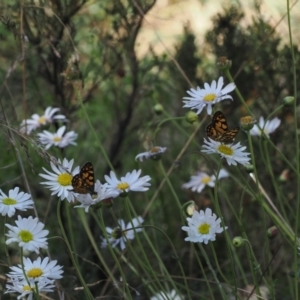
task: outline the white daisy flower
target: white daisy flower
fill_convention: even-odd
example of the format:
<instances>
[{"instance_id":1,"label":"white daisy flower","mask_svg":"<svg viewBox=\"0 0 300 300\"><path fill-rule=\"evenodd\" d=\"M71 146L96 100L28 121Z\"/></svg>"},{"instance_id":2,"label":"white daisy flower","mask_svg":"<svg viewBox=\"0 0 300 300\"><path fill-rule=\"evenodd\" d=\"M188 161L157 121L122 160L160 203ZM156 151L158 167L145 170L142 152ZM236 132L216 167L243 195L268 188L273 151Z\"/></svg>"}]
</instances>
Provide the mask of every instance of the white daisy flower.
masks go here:
<instances>
[{"instance_id":1,"label":"white daisy flower","mask_svg":"<svg viewBox=\"0 0 300 300\"><path fill-rule=\"evenodd\" d=\"M185 241L191 241L189 242L199 243L197 242L208 244L208 241L215 241L216 237L216 233L221 233L225 229L220 226L221 220L219 217L217 220L217 217L210 208L206 208L206 211L200 210L200 212L196 211L195 210L191 218L189 217L187 218L188 226L183 226L181 230L187 231L188 235L185 239Z\"/></svg>"},{"instance_id":2,"label":"white daisy flower","mask_svg":"<svg viewBox=\"0 0 300 300\"><path fill-rule=\"evenodd\" d=\"M160 159L161 155L165 152L167 148L165 147L161 147L157 146L155 147L154 147L150 150L148 152L144 152L139 154L135 157L135 160L137 160L139 159L142 163L143 159L147 159L152 158L153 160L157 160Z\"/></svg>"},{"instance_id":3,"label":"white daisy flower","mask_svg":"<svg viewBox=\"0 0 300 300\"><path fill-rule=\"evenodd\" d=\"M137 227L141 225L144 221L144 219L143 218L139 216L138 218L135 218L130 222L126 226L124 221L121 219L118 220L119 227L113 229L109 227L106 227L106 229L108 237L108 242L105 237L101 237L102 241L101 244L101 248L107 247L108 243L109 243L113 246L111 247L115 247L119 244L122 251L126 248L126 247L125 243L129 240L133 240L135 236L135 232L139 232L142 231L142 228L135 228Z\"/></svg>"},{"instance_id":4,"label":"white daisy flower","mask_svg":"<svg viewBox=\"0 0 300 300\"><path fill-rule=\"evenodd\" d=\"M45 257L42 261L39 256L33 263L29 258L23 257L24 270L26 275L28 279L37 282L45 278L50 280L54 280L62 278L62 272L63 274L62 266L56 265L57 261L49 261L49 257ZM23 281L24 276L21 264L17 266L13 266L9 268L13 271L8 273L8 277L16 277Z\"/></svg>"},{"instance_id":5,"label":"white daisy flower","mask_svg":"<svg viewBox=\"0 0 300 300\"><path fill-rule=\"evenodd\" d=\"M16 298L19 299L23 299L28 296L27 300L31 300L34 299L33 296L34 291L36 291L36 286L37 284L38 292L41 293L53 292L55 287L54 282L54 280L49 280L45 278L42 279L37 282L35 282L32 280L29 281L30 286L26 280L26 279L11 278L6 285L7 291L4 293L17 293L22 294Z\"/></svg>"},{"instance_id":6,"label":"white daisy flower","mask_svg":"<svg viewBox=\"0 0 300 300\"><path fill-rule=\"evenodd\" d=\"M15 214L16 210L25 211L28 209L33 209L33 205L34 203L32 199L30 194L22 192L19 193L19 187L15 187L14 189L9 190L8 195L8 197L0 188L0 213L3 216L8 215L6 216L11 217Z\"/></svg>"},{"instance_id":7,"label":"white daisy flower","mask_svg":"<svg viewBox=\"0 0 300 300\"><path fill-rule=\"evenodd\" d=\"M15 222L17 226L13 226L9 224L4 224L11 230L5 235L9 237L6 241L6 244L11 244L9 243L15 242L19 243L19 247L23 247L23 250L34 251L39 254L39 248L47 249L48 245L46 236L48 235L49 231L47 230L43 230L45 224L38 222L38 218L32 218L32 215L28 218L23 218L20 216L18 216L18 220Z\"/></svg>"},{"instance_id":8,"label":"white daisy flower","mask_svg":"<svg viewBox=\"0 0 300 300\"><path fill-rule=\"evenodd\" d=\"M147 182L151 180L150 176L147 175L140 178L139 177L141 173L141 170L135 171L137 170L133 170L131 173L129 172L123 177L121 177L121 180L118 179L113 171L110 172L110 176L106 175L105 174L105 178L108 184L108 188L111 190L116 191L120 194L129 192L130 191L137 191L135 192L142 191L140 192L146 191L149 189L150 183Z\"/></svg>"},{"instance_id":9,"label":"white daisy flower","mask_svg":"<svg viewBox=\"0 0 300 300\"><path fill-rule=\"evenodd\" d=\"M184 297L180 295L179 295L174 289L170 291L172 292L164 292L162 291L156 294L149 299L151 300L183 300L184 298Z\"/></svg>"},{"instance_id":10,"label":"white daisy flower","mask_svg":"<svg viewBox=\"0 0 300 300\"><path fill-rule=\"evenodd\" d=\"M77 194L76 199L82 204L79 206L75 206L75 208L84 208L87 213L90 207L91 206L95 205L98 203L106 199L110 198L114 198L118 196L119 192L112 190L108 189L108 185L106 184L102 184L98 179L95 184L95 188L94 190L97 194L97 196L92 196L89 194Z\"/></svg>"},{"instance_id":11,"label":"white daisy flower","mask_svg":"<svg viewBox=\"0 0 300 300\"><path fill-rule=\"evenodd\" d=\"M192 176L191 177L190 181L182 185L183 188L187 189L191 189L192 191L196 191L199 193L203 190L206 185L213 187L215 186L215 182L216 178L215 175L210 176L207 174L203 172L197 172L196 175ZM224 169L221 169L219 173L218 179L221 179L229 176L228 172Z\"/></svg>"},{"instance_id":12,"label":"white daisy flower","mask_svg":"<svg viewBox=\"0 0 300 300\"><path fill-rule=\"evenodd\" d=\"M221 157L226 159L228 164L231 165L237 165L237 163L243 164L243 165L247 164L250 160L250 157L246 157L251 154L247 152L243 152L246 148L245 146L241 146L240 142L234 145L235 144L223 144L221 143L208 138L208 140L204 139L204 143L203 148L206 150L202 150L200 151L209 154L218 153Z\"/></svg>"},{"instance_id":13,"label":"white daisy flower","mask_svg":"<svg viewBox=\"0 0 300 300\"><path fill-rule=\"evenodd\" d=\"M67 199L69 203L75 201L75 197L77 197L77 193L72 192L73 187L72 186L72 180L73 176L79 173L80 169L78 165L72 172L72 168L74 160L73 159L69 162L65 157L62 163L58 158L58 166L54 165L51 161L50 165L54 173L50 172L44 168L42 169L48 174L40 174L38 175L49 181L40 183L45 185L52 191L52 195L56 195L61 198L61 200Z\"/></svg>"},{"instance_id":14,"label":"white daisy flower","mask_svg":"<svg viewBox=\"0 0 300 300\"><path fill-rule=\"evenodd\" d=\"M211 86L207 83L204 84L204 89L200 89L198 86L196 90L192 88L186 92L191 96L189 97L183 97L188 101L182 101L186 104L182 107L186 107L197 110L197 114L201 113L205 106L207 106L207 112L210 116L212 112L212 106L217 103L223 100L228 99L232 99L231 95L226 95L235 89L235 83L230 83L222 89L224 82L223 77L218 78L218 84L214 79Z\"/></svg>"},{"instance_id":15,"label":"white daisy flower","mask_svg":"<svg viewBox=\"0 0 300 300\"><path fill-rule=\"evenodd\" d=\"M279 126L281 122L282 121L278 118L277 117L271 120L265 121L263 117L260 117L258 126L256 123L254 126L250 131L250 134L253 136L260 136L262 132L263 131L266 136L269 137L269 134L273 133Z\"/></svg>"},{"instance_id":16,"label":"white daisy flower","mask_svg":"<svg viewBox=\"0 0 300 300\"><path fill-rule=\"evenodd\" d=\"M34 130L40 127L41 126L49 124L53 122L54 121L61 120L65 121L67 120L65 116L63 115L56 115L56 113L61 109L49 107L45 109L44 115L40 116L37 114L32 115L31 119L23 120L21 123L20 127L20 131L21 133L25 133L28 135Z\"/></svg>"},{"instance_id":17,"label":"white daisy flower","mask_svg":"<svg viewBox=\"0 0 300 300\"><path fill-rule=\"evenodd\" d=\"M58 129L56 133L52 133L46 130L43 131L43 133L39 133L37 134L39 141L42 145L45 145L45 150L48 150L52 145L57 146L61 148L63 148L69 145L77 145L77 143L73 141L77 138L78 134L77 134L73 131L68 132L64 135L65 130L67 126L63 126Z\"/></svg>"}]
</instances>

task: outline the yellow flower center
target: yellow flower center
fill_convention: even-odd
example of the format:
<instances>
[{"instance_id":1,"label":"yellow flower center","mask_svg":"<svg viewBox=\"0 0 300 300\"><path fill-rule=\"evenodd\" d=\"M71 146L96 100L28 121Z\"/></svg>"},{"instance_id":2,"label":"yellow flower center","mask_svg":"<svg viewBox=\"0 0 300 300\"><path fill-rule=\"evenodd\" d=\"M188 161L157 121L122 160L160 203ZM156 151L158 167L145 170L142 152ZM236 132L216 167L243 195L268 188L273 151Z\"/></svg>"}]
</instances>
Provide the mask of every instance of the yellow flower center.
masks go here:
<instances>
[{"instance_id":1,"label":"yellow flower center","mask_svg":"<svg viewBox=\"0 0 300 300\"><path fill-rule=\"evenodd\" d=\"M26 285L23 286L23 291L31 291L32 290L30 286Z\"/></svg>"},{"instance_id":2,"label":"yellow flower center","mask_svg":"<svg viewBox=\"0 0 300 300\"><path fill-rule=\"evenodd\" d=\"M2 201L3 204L8 205L13 205L17 203L18 202L14 199L10 198L4 198Z\"/></svg>"},{"instance_id":3,"label":"yellow flower center","mask_svg":"<svg viewBox=\"0 0 300 300\"><path fill-rule=\"evenodd\" d=\"M129 184L126 182L122 182L118 184L117 187L119 189L123 191L125 191L128 187L129 189Z\"/></svg>"},{"instance_id":4,"label":"yellow flower center","mask_svg":"<svg viewBox=\"0 0 300 300\"><path fill-rule=\"evenodd\" d=\"M212 179L208 176L206 176L201 179L201 183L206 184L210 182L211 180Z\"/></svg>"},{"instance_id":5,"label":"yellow flower center","mask_svg":"<svg viewBox=\"0 0 300 300\"><path fill-rule=\"evenodd\" d=\"M20 239L24 242L27 243L33 240L33 236L31 232L26 230L21 230L18 235L19 235Z\"/></svg>"},{"instance_id":6,"label":"yellow flower center","mask_svg":"<svg viewBox=\"0 0 300 300\"><path fill-rule=\"evenodd\" d=\"M36 278L41 276L43 273L42 269L38 268L33 268L27 272L27 276L32 278Z\"/></svg>"},{"instance_id":7,"label":"yellow flower center","mask_svg":"<svg viewBox=\"0 0 300 300\"><path fill-rule=\"evenodd\" d=\"M55 136L54 138L53 136L53 141L55 142L59 142L63 139L61 137Z\"/></svg>"},{"instance_id":8,"label":"yellow flower center","mask_svg":"<svg viewBox=\"0 0 300 300\"><path fill-rule=\"evenodd\" d=\"M209 225L211 224L204 223L202 224L198 227L198 232L201 234L208 234L211 226Z\"/></svg>"},{"instance_id":9,"label":"yellow flower center","mask_svg":"<svg viewBox=\"0 0 300 300\"><path fill-rule=\"evenodd\" d=\"M222 144L220 146L219 144L218 151L226 155L231 156L234 154L234 150L230 147L226 145Z\"/></svg>"},{"instance_id":10,"label":"yellow flower center","mask_svg":"<svg viewBox=\"0 0 300 300\"><path fill-rule=\"evenodd\" d=\"M216 94L215 94L211 93L213 94L208 94L204 96L204 101L209 102L211 102L215 100L216 98Z\"/></svg>"},{"instance_id":11,"label":"yellow flower center","mask_svg":"<svg viewBox=\"0 0 300 300\"><path fill-rule=\"evenodd\" d=\"M157 147L154 147L148 152L152 153L156 153L160 151L161 150Z\"/></svg>"},{"instance_id":12,"label":"yellow flower center","mask_svg":"<svg viewBox=\"0 0 300 300\"><path fill-rule=\"evenodd\" d=\"M66 186L71 185L72 179L73 178L71 174L67 173L63 173L59 175L57 179L58 183L62 186Z\"/></svg>"},{"instance_id":13,"label":"yellow flower center","mask_svg":"<svg viewBox=\"0 0 300 300\"><path fill-rule=\"evenodd\" d=\"M44 115L40 117L38 121L39 123L40 124L45 125L47 121L47 120Z\"/></svg>"}]
</instances>

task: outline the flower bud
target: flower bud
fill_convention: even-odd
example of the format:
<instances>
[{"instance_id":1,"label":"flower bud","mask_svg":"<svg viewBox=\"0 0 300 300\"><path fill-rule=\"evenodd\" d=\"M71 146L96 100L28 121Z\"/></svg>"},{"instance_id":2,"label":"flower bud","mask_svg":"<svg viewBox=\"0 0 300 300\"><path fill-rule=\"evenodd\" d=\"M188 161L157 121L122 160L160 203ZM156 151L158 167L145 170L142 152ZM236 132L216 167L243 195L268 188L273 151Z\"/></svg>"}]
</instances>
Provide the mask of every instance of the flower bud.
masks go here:
<instances>
[{"instance_id":1,"label":"flower bud","mask_svg":"<svg viewBox=\"0 0 300 300\"><path fill-rule=\"evenodd\" d=\"M187 122L191 124L192 124L198 120L198 116L195 112L191 111L190 111L186 113L185 117Z\"/></svg>"},{"instance_id":2,"label":"flower bud","mask_svg":"<svg viewBox=\"0 0 300 300\"><path fill-rule=\"evenodd\" d=\"M282 182L286 182L289 178L289 171L288 169L284 169L280 175L279 177L279 181Z\"/></svg>"},{"instance_id":3,"label":"flower bud","mask_svg":"<svg viewBox=\"0 0 300 300\"><path fill-rule=\"evenodd\" d=\"M189 205L187 205L185 211L188 216L192 216L194 212L194 211L198 210L198 207L193 200L191 200Z\"/></svg>"},{"instance_id":4,"label":"flower bud","mask_svg":"<svg viewBox=\"0 0 300 300\"><path fill-rule=\"evenodd\" d=\"M254 125L257 121L256 119L255 119L250 116L245 116L240 119L240 125L243 130L248 131L252 129Z\"/></svg>"},{"instance_id":5,"label":"flower bud","mask_svg":"<svg viewBox=\"0 0 300 300\"><path fill-rule=\"evenodd\" d=\"M164 110L163 106L159 103L155 105L153 109L154 109L154 112L158 115L162 114L163 110Z\"/></svg>"},{"instance_id":6,"label":"flower bud","mask_svg":"<svg viewBox=\"0 0 300 300\"><path fill-rule=\"evenodd\" d=\"M243 246L245 242L243 238L239 236L235 237L234 237L232 241L232 242L234 246L234 247L238 248Z\"/></svg>"},{"instance_id":7,"label":"flower bud","mask_svg":"<svg viewBox=\"0 0 300 300\"><path fill-rule=\"evenodd\" d=\"M229 70L231 67L232 63L233 62L226 57L227 56L223 56L218 58L217 67L221 70Z\"/></svg>"},{"instance_id":8,"label":"flower bud","mask_svg":"<svg viewBox=\"0 0 300 300\"><path fill-rule=\"evenodd\" d=\"M267 235L269 239L273 239L274 238L278 235L279 231L277 227L275 226L270 227L267 231Z\"/></svg>"},{"instance_id":9,"label":"flower bud","mask_svg":"<svg viewBox=\"0 0 300 300\"><path fill-rule=\"evenodd\" d=\"M245 166L247 174L248 173L253 173L254 171L254 166L251 164L246 164Z\"/></svg>"},{"instance_id":10,"label":"flower bud","mask_svg":"<svg viewBox=\"0 0 300 300\"><path fill-rule=\"evenodd\" d=\"M294 97L292 96L286 96L283 100L283 105L285 106L289 106L293 104L294 102Z\"/></svg>"}]
</instances>

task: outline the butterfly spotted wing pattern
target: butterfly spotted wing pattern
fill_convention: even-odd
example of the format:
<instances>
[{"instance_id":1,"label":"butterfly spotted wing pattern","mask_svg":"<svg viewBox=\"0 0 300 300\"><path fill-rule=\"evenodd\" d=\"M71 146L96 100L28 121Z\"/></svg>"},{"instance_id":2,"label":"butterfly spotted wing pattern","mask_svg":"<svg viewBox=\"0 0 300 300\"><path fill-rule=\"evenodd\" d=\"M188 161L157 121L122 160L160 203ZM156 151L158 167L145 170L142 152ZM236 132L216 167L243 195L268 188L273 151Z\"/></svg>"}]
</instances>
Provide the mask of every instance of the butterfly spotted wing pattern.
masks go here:
<instances>
[{"instance_id":1,"label":"butterfly spotted wing pattern","mask_svg":"<svg viewBox=\"0 0 300 300\"><path fill-rule=\"evenodd\" d=\"M97 195L97 194L94 190L94 171L92 163L88 162L81 168L80 173L75 175L72 179L72 183L73 191L80 194L85 194L89 193L92 195Z\"/></svg>"},{"instance_id":2,"label":"butterfly spotted wing pattern","mask_svg":"<svg viewBox=\"0 0 300 300\"><path fill-rule=\"evenodd\" d=\"M232 143L237 134L239 130L239 127L229 130L226 119L224 115L221 111L217 111L213 116L212 121L212 123L207 126L206 129L206 133L208 137L216 141L218 141L222 143Z\"/></svg>"}]
</instances>

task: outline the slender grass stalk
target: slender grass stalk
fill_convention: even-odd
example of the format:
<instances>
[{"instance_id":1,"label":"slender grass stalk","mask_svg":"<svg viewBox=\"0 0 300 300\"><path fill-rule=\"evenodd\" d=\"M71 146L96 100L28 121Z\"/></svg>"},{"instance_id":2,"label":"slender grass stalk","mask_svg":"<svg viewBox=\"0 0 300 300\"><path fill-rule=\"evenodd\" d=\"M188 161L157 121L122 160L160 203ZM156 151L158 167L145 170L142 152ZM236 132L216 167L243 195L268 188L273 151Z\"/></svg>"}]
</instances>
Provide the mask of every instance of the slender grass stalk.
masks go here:
<instances>
[{"instance_id":1,"label":"slender grass stalk","mask_svg":"<svg viewBox=\"0 0 300 300\"><path fill-rule=\"evenodd\" d=\"M143 231L143 235L147 240L147 241L159 263L158 265L161 270L162 274L165 274L167 279L169 283L170 282L175 290L177 289L176 286L171 277L159 254L152 244L151 240L148 235L147 232ZM147 253L145 253L144 248L138 235L136 235L136 239L138 243L144 258L147 263L150 267L151 272L154 276L156 279L156 275L154 271L152 271L150 260L149 262ZM130 200L129 202L127 198L125 209L126 207L126 212L130 219L131 220L132 220L132 216L131 211L133 212L136 217L136 213L132 206ZM157 278L158 282L160 281Z\"/></svg>"},{"instance_id":2,"label":"slender grass stalk","mask_svg":"<svg viewBox=\"0 0 300 300\"><path fill-rule=\"evenodd\" d=\"M101 263L101 264L106 272L109 279L110 280L112 281L114 285L118 288L118 282L111 271L110 267L109 267L101 254L101 253L93 235L90 229L86 218L86 214L81 210L78 210L78 215L87 235L94 250ZM101 219L102 218L98 217L99 213L98 211L97 216L94 212L93 215L96 221L100 228L102 228L104 233L105 231L106 233L105 227L103 228L103 224L101 223ZM124 293L119 289L118 289L120 293Z\"/></svg>"},{"instance_id":3,"label":"slender grass stalk","mask_svg":"<svg viewBox=\"0 0 300 300\"><path fill-rule=\"evenodd\" d=\"M203 245L201 244L198 245L202 255L203 256L210 271L213 276L214 279L217 284L219 290L221 295L222 295L222 299L226 300L228 299L223 287L221 283L220 283L216 273L210 262L210 261L207 255Z\"/></svg>"},{"instance_id":4,"label":"slender grass stalk","mask_svg":"<svg viewBox=\"0 0 300 300\"><path fill-rule=\"evenodd\" d=\"M94 298L93 297L89 289L86 284L84 279L77 264L76 260L74 257L73 252L71 247L62 222L61 215L61 201L59 198L57 208L57 217L58 223L66 245L67 247L68 252L74 267L79 280L84 289L84 293L87 300L88 299L92 300Z\"/></svg>"},{"instance_id":5,"label":"slender grass stalk","mask_svg":"<svg viewBox=\"0 0 300 300\"><path fill-rule=\"evenodd\" d=\"M7 262L10 267L11 265L11 261L10 256L8 250L8 248L6 242L7 238L6 233L6 228L5 224L7 223L7 216L6 214L4 218L3 229L3 235L5 243L5 246L4 246Z\"/></svg>"},{"instance_id":6,"label":"slender grass stalk","mask_svg":"<svg viewBox=\"0 0 300 300\"><path fill-rule=\"evenodd\" d=\"M287 7L287 17L289 37L290 48L292 59L292 66L291 66L293 74L293 78L294 98L295 99L293 108L294 112L294 131L296 159L297 181L298 183L300 180L300 170L299 141L297 115L298 98L297 95L298 88L296 66L297 66L297 62L295 57L293 40L291 24L290 5L290 1L288 0L286 1ZM297 238L298 236L299 229L300 207L300 184L297 184L297 206L296 211L295 232ZM299 242L296 237L294 240L294 271L296 275L299 267L299 259L298 250ZM295 299L299 299L299 292L298 279L296 277L294 287Z\"/></svg>"},{"instance_id":7,"label":"slender grass stalk","mask_svg":"<svg viewBox=\"0 0 300 300\"><path fill-rule=\"evenodd\" d=\"M218 164L218 169L215 176L216 176L214 191L214 194L212 198L218 215L221 219L222 221L223 230L225 231L226 229L224 223L224 219L223 215L221 211L220 205L218 197L219 175L222 167L223 159L220 159L219 166ZM231 241L228 239L227 235L225 235L227 242L226 244L228 248L228 253L230 254L231 258L231 266L232 272L234 275L233 277L235 281L235 295L237 292L237 287L236 274L234 266L234 262L230 247L229 245L231 245ZM223 274L220 267L219 266L217 258L215 254L215 251L213 251L214 256L217 266L218 270L222 277L225 282L229 283L227 279ZM215 249L213 247L211 244L211 248Z\"/></svg>"},{"instance_id":8,"label":"slender grass stalk","mask_svg":"<svg viewBox=\"0 0 300 300\"><path fill-rule=\"evenodd\" d=\"M78 90L76 89L75 88L75 92L78 100L80 104L82 110L89 125L89 127L91 131L93 134L95 141L97 141L98 146L104 159L112 171L114 169L112 165L111 162L108 157L105 150L102 145L102 143L99 138L99 136L96 132L93 125L92 124L86 110L85 106L83 105L82 98Z\"/></svg>"}]
</instances>

